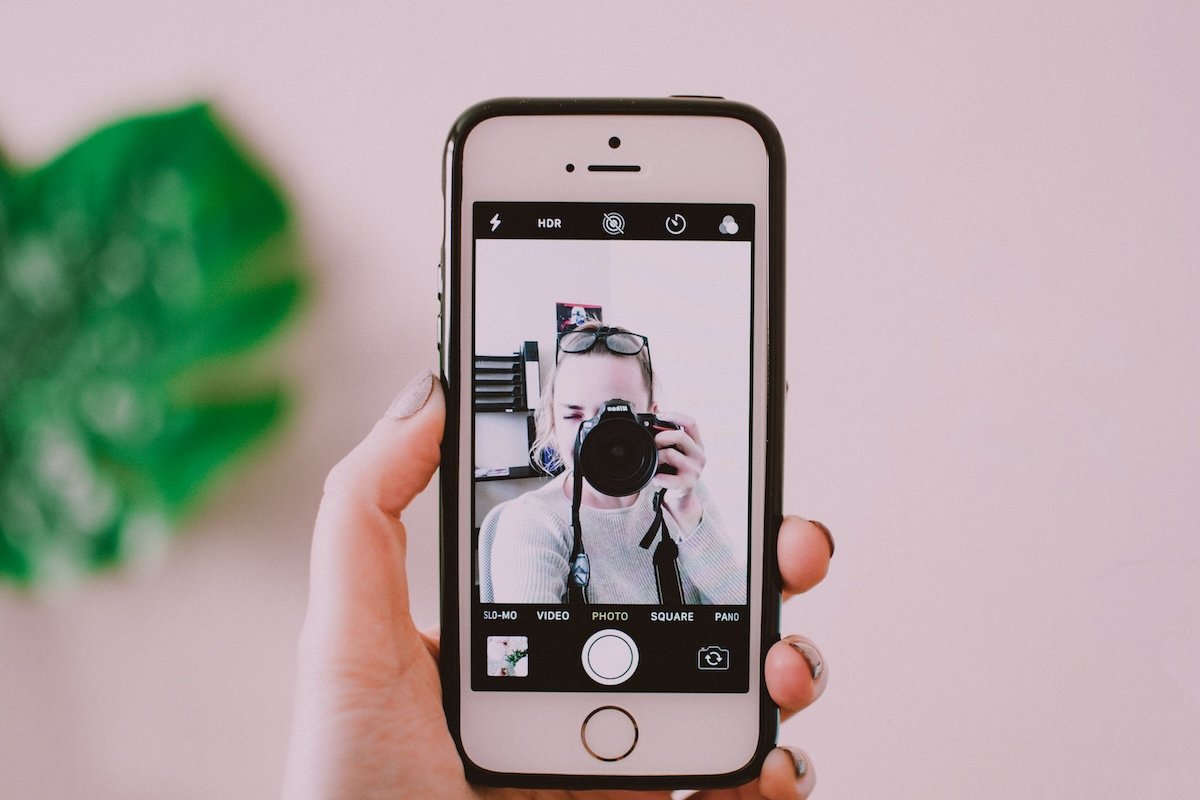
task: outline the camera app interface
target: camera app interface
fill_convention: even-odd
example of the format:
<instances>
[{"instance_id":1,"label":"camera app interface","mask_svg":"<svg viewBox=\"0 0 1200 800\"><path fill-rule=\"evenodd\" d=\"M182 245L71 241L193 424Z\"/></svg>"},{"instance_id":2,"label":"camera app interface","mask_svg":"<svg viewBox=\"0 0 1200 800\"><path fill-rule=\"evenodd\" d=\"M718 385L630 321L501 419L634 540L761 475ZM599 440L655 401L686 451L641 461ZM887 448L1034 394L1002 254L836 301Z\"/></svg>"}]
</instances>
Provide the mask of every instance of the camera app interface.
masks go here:
<instances>
[{"instance_id":1,"label":"camera app interface","mask_svg":"<svg viewBox=\"0 0 1200 800\"><path fill-rule=\"evenodd\" d=\"M752 294L754 207L736 204L475 203L474 207L473 516L472 688L476 690L748 692L750 511Z\"/></svg>"}]
</instances>

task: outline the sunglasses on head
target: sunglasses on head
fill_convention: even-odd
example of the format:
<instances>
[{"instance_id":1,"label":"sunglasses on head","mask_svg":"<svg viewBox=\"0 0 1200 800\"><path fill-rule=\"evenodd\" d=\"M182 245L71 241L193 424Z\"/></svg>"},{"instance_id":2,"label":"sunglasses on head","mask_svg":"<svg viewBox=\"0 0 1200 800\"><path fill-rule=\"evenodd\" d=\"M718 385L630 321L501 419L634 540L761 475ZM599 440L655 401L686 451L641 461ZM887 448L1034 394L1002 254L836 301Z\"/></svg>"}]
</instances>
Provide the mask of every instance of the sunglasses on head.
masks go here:
<instances>
[{"instance_id":1,"label":"sunglasses on head","mask_svg":"<svg viewBox=\"0 0 1200 800\"><path fill-rule=\"evenodd\" d=\"M649 352L648 338L643 335L602 326L594 330L572 331L561 334L558 339L558 353L582 354L590 351L599 343L603 344L609 352L619 355L635 355L645 349Z\"/></svg>"}]
</instances>

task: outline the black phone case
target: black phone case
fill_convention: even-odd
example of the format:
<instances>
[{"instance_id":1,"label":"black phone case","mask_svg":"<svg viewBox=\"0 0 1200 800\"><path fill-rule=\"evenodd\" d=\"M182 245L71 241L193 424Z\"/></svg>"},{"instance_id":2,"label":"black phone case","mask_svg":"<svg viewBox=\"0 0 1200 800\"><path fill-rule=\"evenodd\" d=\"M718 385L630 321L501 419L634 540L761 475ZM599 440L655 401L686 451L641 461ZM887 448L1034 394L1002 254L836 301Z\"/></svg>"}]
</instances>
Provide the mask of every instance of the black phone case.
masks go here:
<instances>
[{"instance_id":1,"label":"black phone case","mask_svg":"<svg viewBox=\"0 0 1200 800\"><path fill-rule=\"evenodd\" d=\"M461 229L462 143L474 127L491 117L517 115L669 115L734 117L752 125L761 136L769 155L767 423L764 540L764 572L760 674L769 647L779 640L781 584L777 562L776 535L781 522L785 380L784 316L785 302L785 158L782 140L773 122L755 107L718 98L688 96L665 98L503 98L484 101L466 110L453 124L446 145L453 148L453 161L443 179L443 193L450 201L450 221L443 240L442 320L448 320L445 363L450 371L442 376L448 410L458 409L462 388L452 378L461 372L459 313L453 307L458 300L462 242L456 233ZM461 744L459 697L459 651L458 520L457 459L460 430L455 414L449 413L443 443L440 475L441 563L441 649L440 668L444 708L450 730L463 761L466 777L473 783L492 786L579 789L663 789L738 786L756 778L766 756L775 745L779 728L779 713L764 684L759 688L761 704L759 742L754 756L741 770L717 775L648 775L597 776L493 772L479 767L468 759Z\"/></svg>"}]
</instances>

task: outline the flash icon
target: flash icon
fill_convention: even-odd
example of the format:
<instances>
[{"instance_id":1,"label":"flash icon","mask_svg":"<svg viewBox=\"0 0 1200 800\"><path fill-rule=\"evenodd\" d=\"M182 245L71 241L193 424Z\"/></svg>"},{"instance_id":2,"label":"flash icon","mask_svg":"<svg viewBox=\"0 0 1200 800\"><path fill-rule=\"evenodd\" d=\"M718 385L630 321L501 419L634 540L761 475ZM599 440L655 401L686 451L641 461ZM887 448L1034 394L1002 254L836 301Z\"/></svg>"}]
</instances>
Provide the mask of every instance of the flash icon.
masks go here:
<instances>
[{"instance_id":1,"label":"flash icon","mask_svg":"<svg viewBox=\"0 0 1200 800\"><path fill-rule=\"evenodd\" d=\"M491 231L494 233L501 223L500 215L497 213L490 219Z\"/></svg>"}]
</instances>

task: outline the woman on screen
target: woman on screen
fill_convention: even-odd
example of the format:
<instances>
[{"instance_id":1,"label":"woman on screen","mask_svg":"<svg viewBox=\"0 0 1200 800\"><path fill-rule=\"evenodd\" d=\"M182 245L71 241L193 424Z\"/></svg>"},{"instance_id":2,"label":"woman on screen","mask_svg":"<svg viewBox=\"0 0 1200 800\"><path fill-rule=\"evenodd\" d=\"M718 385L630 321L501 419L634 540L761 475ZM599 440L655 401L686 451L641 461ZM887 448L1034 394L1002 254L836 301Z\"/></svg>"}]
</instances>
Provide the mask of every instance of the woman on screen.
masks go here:
<instances>
[{"instance_id":1,"label":"woman on screen","mask_svg":"<svg viewBox=\"0 0 1200 800\"><path fill-rule=\"evenodd\" d=\"M559 337L557 361L536 414L537 439L532 452L534 462L559 475L545 485L493 508L484 519L479 538L480 592L482 602L694 605L746 603L747 577L744 558L722 533L720 516L701 478L706 459L698 422L683 413L658 413L648 339L644 336L591 321Z\"/></svg>"}]
</instances>

